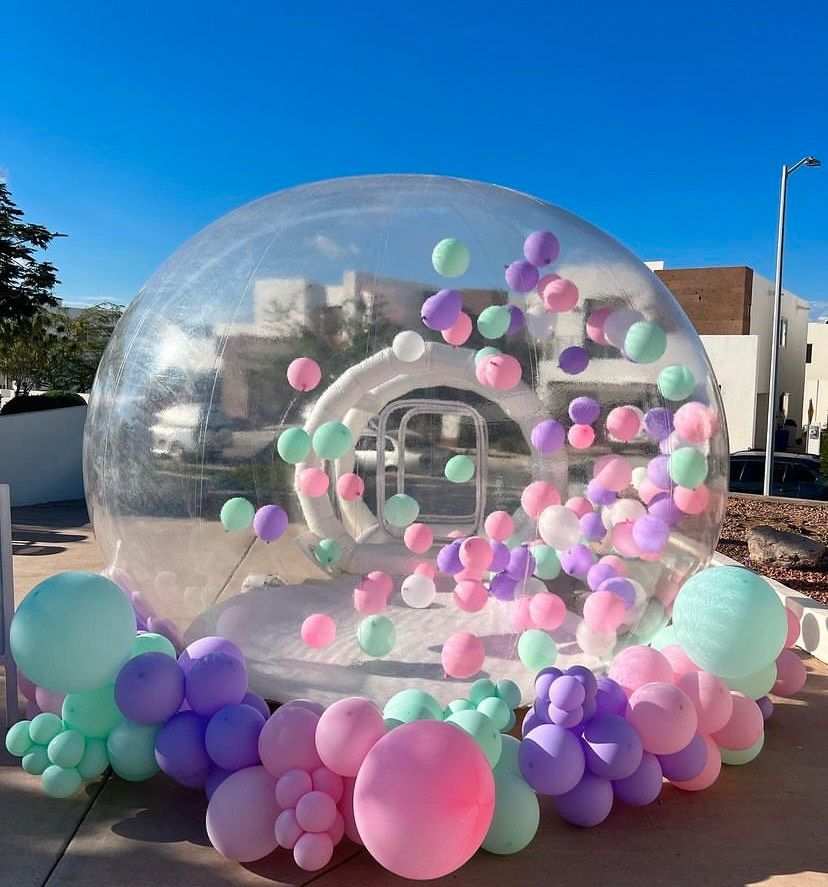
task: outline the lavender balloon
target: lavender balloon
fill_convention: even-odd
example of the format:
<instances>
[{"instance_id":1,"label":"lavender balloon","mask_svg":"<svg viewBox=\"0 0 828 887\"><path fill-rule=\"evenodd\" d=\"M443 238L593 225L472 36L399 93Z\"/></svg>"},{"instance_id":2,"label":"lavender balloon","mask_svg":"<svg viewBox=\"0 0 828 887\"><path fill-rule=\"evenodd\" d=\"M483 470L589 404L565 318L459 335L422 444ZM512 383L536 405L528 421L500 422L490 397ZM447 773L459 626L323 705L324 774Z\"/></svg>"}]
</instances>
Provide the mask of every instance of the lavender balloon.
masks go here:
<instances>
[{"instance_id":1,"label":"lavender balloon","mask_svg":"<svg viewBox=\"0 0 828 887\"><path fill-rule=\"evenodd\" d=\"M517 305L506 305L510 315L510 320L509 325L506 331L507 335L513 335L519 333L525 328L526 322L524 313Z\"/></svg>"},{"instance_id":2,"label":"lavender balloon","mask_svg":"<svg viewBox=\"0 0 828 887\"><path fill-rule=\"evenodd\" d=\"M189 644L179 656L178 661L185 674L189 672L195 662L208 654L221 653L234 657L244 664L245 659L241 649L233 642L226 638L218 636L207 636Z\"/></svg>"},{"instance_id":3,"label":"lavender balloon","mask_svg":"<svg viewBox=\"0 0 828 887\"><path fill-rule=\"evenodd\" d=\"M552 263L558 258L560 251L560 245L558 239L552 232L539 230L531 233L526 237L523 247L523 253L527 261L539 268Z\"/></svg>"},{"instance_id":4,"label":"lavender balloon","mask_svg":"<svg viewBox=\"0 0 828 887\"><path fill-rule=\"evenodd\" d=\"M773 702L766 695L757 700L757 704L762 712L763 718L766 721L772 716L774 708Z\"/></svg>"},{"instance_id":5,"label":"lavender balloon","mask_svg":"<svg viewBox=\"0 0 828 887\"><path fill-rule=\"evenodd\" d=\"M631 806L643 806L653 802L660 794L663 783L663 776L661 766L657 757L650 753L645 752L642 757L641 763L635 772L624 779L615 781L612 784L614 795L620 801Z\"/></svg>"},{"instance_id":6,"label":"lavender balloon","mask_svg":"<svg viewBox=\"0 0 828 887\"><path fill-rule=\"evenodd\" d=\"M597 481L593 479L588 483L586 491L586 498L595 505L606 506L611 505L617 500L618 496L614 491L608 490L601 486Z\"/></svg>"},{"instance_id":7,"label":"lavender balloon","mask_svg":"<svg viewBox=\"0 0 828 887\"><path fill-rule=\"evenodd\" d=\"M562 709L550 704L547 709L549 722L566 729L574 731L584 720L585 714L584 707L580 705L570 711Z\"/></svg>"},{"instance_id":8,"label":"lavender balloon","mask_svg":"<svg viewBox=\"0 0 828 887\"><path fill-rule=\"evenodd\" d=\"M513 262L507 266L505 273L505 279L508 286L516 292L524 293L529 292L536 287L539 279L539 274L537 268L531 262L520 260Z\"/></svg>"},{"instance_id":9,"label":"lavender balloon","mask_svg":"<svg viewBox=\"0 0 828 887\"><path fill-rule=\"evenodd\" d=\"M430 329L437 331L447 330L456 322L462 309L462 300L459 292L452 289L443 289L425 300L421 309L421 317L424 324Z\"/></svg>"},{"instance_id":10,"label":"lavender balloon","mask_svg":"<svg viewBox=\"0 0 828 887\"><path fill-rule=\"evenodd\" d=\"M586 700L594 700L598 687L597 680L593 672L585 666L579 665L569 667L566 671L565 674L578 680L584 687Z\"/></svg>"},{"instance_id":11,"label":"lavender balloon","mask_svg":"<svg viewBox=\"0 0 828 887\"><path fill-rule=\"evenodd\" d=\"M596 542L600 541L606 536L607 530L599 513L595 512L588 512L581 517L579 521L582 533L587 540Z\"/></svg>"},{"instance_id":12,"label":"lavender balloon","mask_svg":"<svg viewBox=\"0 0 828 887\"><path fill-rule=\"evenodd\" d=\"M549 702L557 708L565 712L570 712L583 705L586 695L586 691L583 683L573 676L566 674L553 681L548 692Z\"/></svg>"},{"instance_id":13,"label":"lavender balloon","mask_svg":"<svg viewBox=\"0 0 828 887\"><path fill-rule=\"evenodd\" d=\"M186 677L186 699L195 713L207 716L211 716L224 706L240 703L247 691L247 674L245 665L235 658L225 653L215 653L202 657L193 664Z\"/></svg>"},{"instance_id":14,"label":"lavender balloon","mask_svg":"<svg viewBox=\"0 0 828 887\"><path fill-rule=\"evenodd\" d=\"M587 367L589 363L589 356L587 350L579 346L570 346L562 351L559 356L558 365L562 371L569 375L576 375L582 373Z\"/></svg>"},{"instance_id":15,"label":"lavender balloon","mask_svg":"<svg viewBox=\"0 0 828 887\"><path fill-rule=\"evenodd\" d=\"M527 733L522 742L518 754L518 765L523 777L537 793L547 795L558 795L569 791L577 785L584 773L585 763L583 750L577 737L564 728L549 724L541 724Z\"/></svg>"},{"instance_id":16,"label":"lavender balloon","mask_svg":"<svg viewBox=\"0 0 828 887\"><path fill-rule=\"evenodd\" d=\"M634 521L633 526L633 538L637 546L644 552L658 552L664 549L669 539L670 527L667 522L651 514L646 514Z\"/></svg>"},{"instance_id":17,"label":"lavender balloon","mask_svg":"<svg viewBox=\"0 0 828 887\"><path fill-rule=\"evenodd\" d=\"M568 409L568 414L571 420L578 424L586 424L590 425L597 421L600 415L601 408L599 403L590 397L584 396L573 399L570 403Z\"/></svg>"},{"instance_id":18,"label":"lavender balloon","mask_svg":"<svg viewBox=\"0 0 828 887\"><path fill-rule=\"evenodd\" d=\"M459 555L462 540L454 540L453 542L443 546L438 552L436 560L437 568L443 573L447 575L455 575L463 570L464 568Z\"/></svg>"},{"instance_id":19,"label":"lavender balloon","mask_svg":"<svg viewBox=\"0 0 828 887\"><path fill-rule=\"evenodd\" d=\"M266 721L270 716L270 709L266 701L259 695L250 691L248 691L244 696L242 700L242 704L250 706L260 712Z\"/></svg>"},{"instance_id":20,"label":"lavender balloon","mask_svg":"<svg viewBox=\"0 0 828 887\"><path fill-rule=\"evenodd\" d=\"M536 566L534 558L527 546L521 545L511 550L509 559L509 563L506 569L506 574L513 580L520 582L533 575Z\"/></svg>"},{"instance_id":21,"label":"lavender balloon","mask_svg":"<svg viewBox=\"0 0 828 887\"><path fill-rule=\"evenodd\" d=\"M489 568L491 572L501 572L507 569L510 559L511 551L503 542L491 542L492 557L492 561Z\"/></svg>"},{"instance_id":22,"label":"lavender balloon","mask_svg":"<svg viewBox=\"0 0 828 887\"><path fill-rule=\"evenodd\" d=\"M627 696L621 686L614 680L606 676L602 676L597 679L597 688L596 697L597 711L603 714L610 714L623 716L628 704Z\"/></svg>"},{"instance_id":23,"label":"lavender balloon","mask_svg":"<svg viewBox=\"0 0 828 887\"><path fill-rule=\"evenodd\" d=\"M611 782L587 772L576 786L567 793L556 796L554 801L556 810L569 823L583 827L591 827L599 824L606 819L611 811L613 802L613 790Z\"/></svg>"},{"instance_id":24,"label":"lavender balloon","mask_svg":"<svg viewBox=\"0 0 828 887\"><path fill-rule=\"evenodd\" d=\"M546 419L535 425L531 433L531 444L541 453L547 454L554 452L559 449L564 445L566 438L566 431L561 423L553 419Z\"/></svg>"},{"instance_id":25,"label":"lavender balloon","mask_svg":"<svg viewBox=\"0 0 828 887\"><path fill-rule=\"evenodd\" d=\"M521 727L521 736L524 737L536 727L546 722L538 717L534 709L530 709L524 717Z\"/></svg>"},{"instance_id":26,"label":"lavender balloon","mask_svg":"<svg viewBox=\"0 0 828 887\"><path fill-rule=\"evenodd\" d=\"M561 670L554 667L548 667L537 673L534 684L535 693L538 697L548 700L548 696L550 688L553 682L564 673Z\"/></svg>"},{"instance_id":27,"label":"lavender balloon","mask_svg":"<svg viewBox=\"0 0 828 887\"><path fill-rule=\"evenodd\" d=\"M701 773L707 762L708 753L706 744L703 737L697 732L688 745L678 752L668 755L659 755L658 757L664 777L671 780L682 781L693 779Z\"/></svg>"},{"instance_id":28,"label":"lavender balloon","mask_svg":"<svg viewBox=\"0 0 828 887\"><path fill-rule=\"evenodd\" d=\"M596 557L592 550L586 545L579 543L570 549L561 553L560 558L561 567L566 574L578 578L585 578L590 567L594 565L596 561Z\"/></svg>"},{"instance_id":29,"label":"lavender balloon","mask_svg":"<svg viewBox=\"0 0 828 887\"><path fill-rule=\"evenodd\" d=\"M635 589L631 582L625 578L621 577L615 577L607 580L599 586L598 590L609 591L615 594L623 600L626 608L629 609L635 605Z\"/></svg>"},{"instance_id":30,"label":"lavender balloon","mask_svg":"<svg viewBox=\"0 0 828 887\"><path fill-rule=\"evenodd\" d=\"M205 747L214 764L223 769L233 771L258 764L260 760L258 749L259 735L266 720L260 712L246 704L224 706L214 714L207 725L205 736Z\"/></svg>"},{"instance_id":31,"label":"lavender balloon","mask_svg":"<svg viewBox=\"0 0 828 887\"><path fill-rule=\"evenodd\" d=\"M127 662L122 668L116 680L114 695L119 709L129 720L146 725L163 723L173 716L179 709L184 699L185 679L182 669L177 661L165 653L154 651L140 654Z\"/></svg>"},{"instance_id":32,"label":"lavender balloon","mask_svg":"<svg viewBox=\"0 0 828 887\"><path fill-rule=\"evenodd\" d=\"M514 599L517 581L509 576L506 572L502 572L495 575L491 580L489 587L490 594L498 600L509 601Z\"/></svg>"},{"instance_id":33,"label":"lavender balloon","mask_svg":"<svg viewBox=\"0 0 828 887\"><path fill-rule=\"evenodd\" d=\"M669 493L662 493L653 498L649 504L648 509L649 514L663 521L671 528L675 527L679 522L683 516L683 512L677 507Z\"/></svg>"},{"instance_id":34,"label":"lavender balloon","mask_svg":"<svg viewBox=\"0 0 828 887\"><path fill-rule=\"evenodd\" d=\"M155 741L155 755L157 763L163 772L182 784L201 778L205 780L210 771L212 764L206 750L204 739L206 728L206 720L192 711L184 711L176 714L160 729Z\"/></svg>"},{"instance_id":35,"label":"lavender balloon","mask_svg":"<svg viewBox=\"0 0 828 887\"><path fill-rule=\"evenodd\" d=\"M643 753L642 742L634 726L624 718L614 714L602 714L593 718L583 731L583 738L586 766L595 775L604 779L613 780L623 779L633 774L640 765Z\"/></svg>"},{"instance_id":36,"label":"lavender balloon","mask_svg":"<svg viewBox=\"0 0 828 887\"><path fill-rule=\"evenodd\" d=\"M288 515L280 505L269 504L257 509L253 519L253 528L257 537L268 543L275 541L281 537L287 529L289 522Z\"/></svg>"},{"instance_id":37,"label":"lavender balloon","mask_svg":"<svg viewBox=\"0 0 828 887\"><path fill-rule=\"evenodd\" d=\"M666 440L674 429L672 412L665 408L658 407L649 410L645 415L643 421L643 427L647 434L652 438L658 441Z\"/></svg>"},{"instance_id":38,"label":"lavender balloon","mask_svg":"<svg viewBox=\"0 0 828 887\"><path fill-rule=\"evenodd\" d=\"M609 579L618 577L618 574L614 567L609 564L600 562L593 565L589 570L587 574L587 583L590 589L594 591L598 589L602 583Z\"/></svg>"},{"instance_id":39,"label":"lavender balloon","mask_svg":"<svg viewBox=\"0 0 828 887\"><path fill-rule=\"evenodd\" d=\"M673 486L669 471L669 457L664 455L660 455L652 458L649 462L646 469L648 478L659 490L669 490Z\"/></svg>"}]
</instances>

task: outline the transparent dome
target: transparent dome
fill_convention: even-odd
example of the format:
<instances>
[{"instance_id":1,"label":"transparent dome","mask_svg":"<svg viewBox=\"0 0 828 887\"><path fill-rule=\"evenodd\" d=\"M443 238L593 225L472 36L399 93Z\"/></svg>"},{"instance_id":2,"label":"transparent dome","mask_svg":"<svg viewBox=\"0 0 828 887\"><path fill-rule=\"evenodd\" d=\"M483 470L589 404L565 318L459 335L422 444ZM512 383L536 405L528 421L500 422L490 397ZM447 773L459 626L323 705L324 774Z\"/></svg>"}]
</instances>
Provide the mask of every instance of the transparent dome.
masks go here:
<instances>
[{"instance_id":1,"label":"transparent dome","mask_svg":"<svg viewBox=\"0 0 828 887\"><path fill-rule=\"evenodd\" d=\"M529 699L534 668L548 660L550 635L562 664L601 665L626 644L645 642L665 624L680 583L706 565L718 539L726 498L727 437L718 389L700 340L675 300L652 272L611 237L562 209L514 191L477 182L427 176L371 176L304 185L254 201L215 222L174 253L147 282L122 318L97 374L86 427L85 480L95 533L113 576L128 590L148 625L182 642L217 633L235 640L249 656L252 688L275 700L365 695L381 703L404 686L426 688L445 705L476 677L514 678ZM237 508L233 533L220 520L224 503L237 497L285 509L288 526L270 543ZM323 648L308 646L299 630L313 613L332 617L337 636ZM471 676L446 665L446 650L458 643L467 652L482 644L484 662ZM469 535L489 540L458 574L457 561ZM393 591L375 607L369 599L385 578L363 579L375 570L391 576ZM305 357L305 374L297 388L288 383L288 367ZM567 606L559 617L551 591Z\"/></svg>"}]
</instances>

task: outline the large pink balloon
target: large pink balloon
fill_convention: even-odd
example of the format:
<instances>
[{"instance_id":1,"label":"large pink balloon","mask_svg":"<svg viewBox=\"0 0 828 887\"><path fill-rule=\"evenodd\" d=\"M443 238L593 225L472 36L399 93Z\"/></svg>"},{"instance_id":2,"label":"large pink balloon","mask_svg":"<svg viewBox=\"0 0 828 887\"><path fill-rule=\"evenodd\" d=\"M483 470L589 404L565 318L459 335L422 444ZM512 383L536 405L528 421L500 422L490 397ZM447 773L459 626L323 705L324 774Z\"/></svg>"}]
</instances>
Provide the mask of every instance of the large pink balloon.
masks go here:
<instances>
[{"instance_id":1,"label":"large pink balloon","mask_svg":"<svg viewBox=\"0 0 828 887\"><path fill-rule=\"evenodd\" d=\"M379 863L401 877L423 880L447 875L463 865L477 850L485 837L492 820L495 799L494 782L490 766L480 747L468 734L451 724L434 721L415 721L397 727L378 742L368 754L355 781L354 812L357 826L364 845Z\"/></svg>"},{"instance_id":2,"label":"large pink balloon","mask_svg":"<svg viewBox=\"0 0 828 887\"><path fill-rule=\"evenodd\" d=\"M316 728L316 745L318 753L326 767L338 775L349 777L356 776L361 765L368 752L386 732L382 712L369 700L359 697L350 697L336 702L327 709L320 718Z\"/></svg>"},{"instance_id":3,"label":"large pink balloon","mask_svg":"<svg viewBox=\"0 0 828 887\"><path fill-rule=\"evenodd\" d=\"M263 858L275 850L277 845L274 829L276 819L281 812L275 800L275 780L264 767L258 766L239 770L225 778L214 791L207 808L206 821L207 832L211 842L221 854L230 859L241 862L249 862Z\"/></svg>"},{"instance_id":4,"label":"large pink balloon","mask_svg":"<svg viewBox=\"0 0 828 887\"><path fill-rule=\"evenodd\" d=\"M630 710L628 717L639 733L645 751L659 755L675 754L687 746L696 732L698 724L696 709L687 694L673 683L654 682L643 685L633 692L629 699Z\"/></svg>"},{"instance_id":5,"label":"large pink balloon","mask_svg":"<svg viewBox=\"0 0 828 887\"><path fill-rule=\"evenodd\" d=\"M728 687L720 678L706 671L693 671L680 676L676 683L688 696L696 709L698 721L698 731L703 734L711 734L723 728L729 722L733 709L733 701Z\"/></svg>"},{"instance_id":6,"label":"large pink balloon","mask_svg":"<svg viewBox=\"0 0 828 887\"><path fill-rule=\"evenodd\" d=\"M319 717L315 712L301 706L286 706L277 710L266 722L259 736L259 754L265 768L276 778L293 769L305 770L310 772L322 765L322 761L317 753L315 745L315 732Z\"/></svg>"}]
</instances>

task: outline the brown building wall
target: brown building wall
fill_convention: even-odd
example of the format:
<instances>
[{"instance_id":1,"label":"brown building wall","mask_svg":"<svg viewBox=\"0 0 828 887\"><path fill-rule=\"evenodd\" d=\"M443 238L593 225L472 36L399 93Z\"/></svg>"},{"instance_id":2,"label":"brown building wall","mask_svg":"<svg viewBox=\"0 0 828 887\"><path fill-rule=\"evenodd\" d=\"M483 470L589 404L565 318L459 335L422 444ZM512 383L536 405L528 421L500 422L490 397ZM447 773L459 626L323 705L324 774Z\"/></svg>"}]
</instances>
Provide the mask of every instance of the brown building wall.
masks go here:
<instances>
[{"instance_id":1,"label":"brown building wall","mask_svg":"<svg viewBox=\"0 0 828 887\"><path fill-rule=\"evenodd\" d=\"M748 266L688 269L667 269L654 272L672 292L700 335L746 335L750 333L751 296L754 272Z\"/></svg>"}]
</instances>

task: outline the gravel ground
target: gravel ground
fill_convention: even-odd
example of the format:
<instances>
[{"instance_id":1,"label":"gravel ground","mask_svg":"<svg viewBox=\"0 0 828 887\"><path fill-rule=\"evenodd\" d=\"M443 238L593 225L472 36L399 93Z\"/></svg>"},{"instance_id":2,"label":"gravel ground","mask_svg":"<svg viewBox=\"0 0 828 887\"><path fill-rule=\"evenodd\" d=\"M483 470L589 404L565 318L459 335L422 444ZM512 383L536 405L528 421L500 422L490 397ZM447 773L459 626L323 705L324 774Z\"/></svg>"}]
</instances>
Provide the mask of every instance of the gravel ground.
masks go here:
<instances>
[{"instance_id":1,"label":"gravel ground","mask_svg":"<svg viewBox=\"0 0 828 887\"><path fill-rule=\"evenodd\" d=\"M747 530L758 524L765 524L813 538L828 544L828 505L802 505L784 501L730 497L718 547L719 551L750 568L759 569L763 573L812 598L828 604L828 571L791 569L763 564L760 569L749 559L746 541Z\"/></svg>"}]
</instances>

